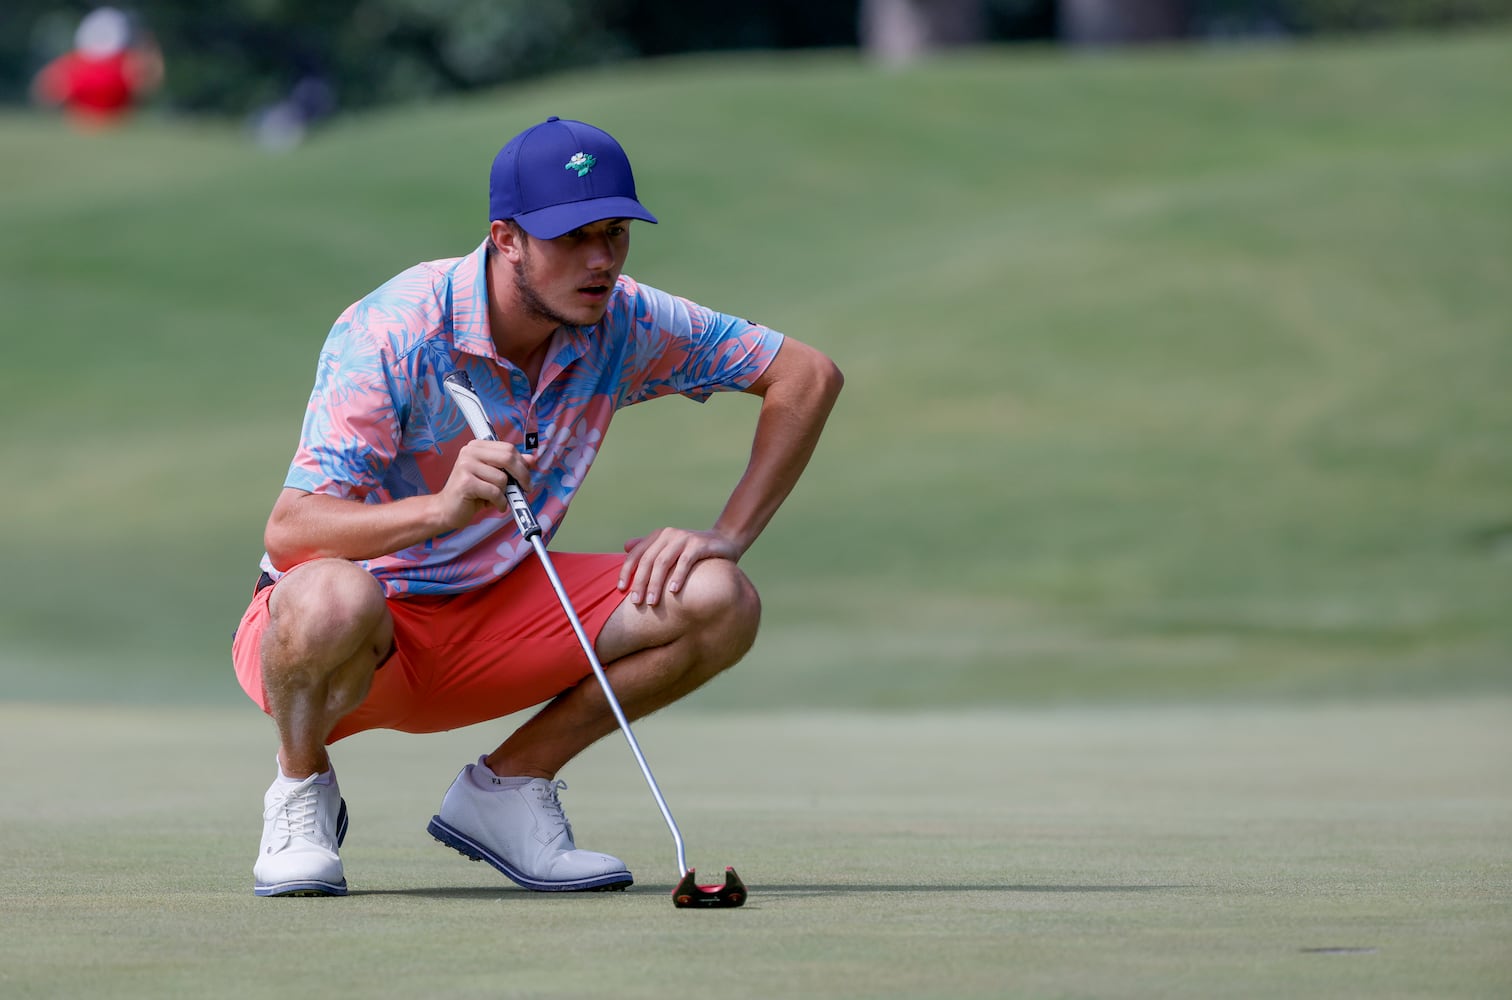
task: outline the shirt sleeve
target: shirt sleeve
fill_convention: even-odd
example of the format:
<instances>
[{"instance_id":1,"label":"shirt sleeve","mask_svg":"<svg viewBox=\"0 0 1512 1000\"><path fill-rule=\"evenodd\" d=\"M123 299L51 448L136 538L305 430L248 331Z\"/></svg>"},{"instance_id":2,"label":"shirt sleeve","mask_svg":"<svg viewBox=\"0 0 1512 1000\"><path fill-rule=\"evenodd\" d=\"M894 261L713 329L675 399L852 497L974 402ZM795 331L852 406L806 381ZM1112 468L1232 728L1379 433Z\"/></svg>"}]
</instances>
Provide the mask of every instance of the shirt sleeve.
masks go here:
<instances>
[{"instance_id":1,"label":"shirt sleeve","mask_svg":"<svg viewBox=\"0 0 1512 1000\"><path fill-rule=\"evenodd\" d=\"M768 327L707 308L689 300L622 278L627 322L631 323L631 334L626 340L630 353L624 360L618 392L621 407L671 394L683 395L703 403L715 392L743 390L751 385L774 359L784 335Z\"/></svg>"},{"instance_id":2,"label":"shirt sleeve","mask_svg":"<svg viewBox=\"0 0 1512 1000\"><path fill-rule=\"evenodd\" d=\"M387 471L399 449L404 407L393 379L395 368L388 360L386 339L366 336L353 307L336 322L322 350L297 450L286 478L285 486L346 499L377 500Z\"/></svg>"}]
</instances>

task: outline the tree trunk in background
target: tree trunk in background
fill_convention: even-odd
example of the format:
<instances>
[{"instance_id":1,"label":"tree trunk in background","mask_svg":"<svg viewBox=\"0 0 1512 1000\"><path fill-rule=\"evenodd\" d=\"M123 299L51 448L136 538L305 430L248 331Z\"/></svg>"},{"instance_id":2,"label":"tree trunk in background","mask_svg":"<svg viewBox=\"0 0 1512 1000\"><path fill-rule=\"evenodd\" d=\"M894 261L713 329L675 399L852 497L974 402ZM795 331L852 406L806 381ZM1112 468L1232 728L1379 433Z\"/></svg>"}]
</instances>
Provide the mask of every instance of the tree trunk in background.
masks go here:
<instances>
[{"instance_id":1,"label":"tree trunk in background","mask_svg":"<svg viewBox=\"0 0 1512 1000\"><path fill-rule=\"evenodd\" d=\"M862 0L859 15L859 39L862 50L871 57L887 64L903 64L935 48L982 42L986 31L983 0Z\"/></svg>"},{"instance_id":2,"label":"tree trunk in background","mask_svg":"<svg viewBox=\"0 0 1512 1000\"><path fill-rule=\"evenodd\" d=\"M1188 0L1059 0L1059 25L1061 38L1071 45L1117 45L1174 39L1183 36L1187 25Z\"/></svg>"}]
</instances>

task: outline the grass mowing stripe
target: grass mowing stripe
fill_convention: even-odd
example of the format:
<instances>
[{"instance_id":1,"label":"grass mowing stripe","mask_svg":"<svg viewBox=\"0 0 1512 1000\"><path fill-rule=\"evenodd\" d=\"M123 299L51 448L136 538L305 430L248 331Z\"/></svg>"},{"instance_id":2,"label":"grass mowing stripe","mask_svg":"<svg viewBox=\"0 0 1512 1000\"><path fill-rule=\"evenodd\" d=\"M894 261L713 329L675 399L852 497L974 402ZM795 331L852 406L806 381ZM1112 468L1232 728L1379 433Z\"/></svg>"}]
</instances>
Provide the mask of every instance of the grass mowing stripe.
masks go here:
<instances>
[{"instance_id":1,"label":"grass mowing stripe","mask_svg":"<svg viewBox=\"0 0 1512 1000\"><path fill-rule=\"evenodd\" d=\"M849 383L811 470L744 564L763 587L765 633L738 679L700 693L702 708L937 705L1174 695L1208 698L1374 691L1507 691L1512 561L1507 559L1507 392L1512 140L1500 125L1512 93L1506 32L1355 45L1176 51L1084 60L1022 49L989 49L891 74L836 54L657 61L339 122L284 158L253 153L240 133L148 118L94 143L36 115L2 114L0 291L12 330L0 390L15 425L45 429L0 441L18 519L0 582L0 682L12 697L232 701L225 641L252 584L263 522L292 451L319 341L344 305L415 260L464 252L480 239L478 169L501 138L547 112L600 120L625 137L661 226L639 230L631 270L640 279L779 326L834 353ZM741 472L754 401L724 398L697 412L672 401L623 413L559 540L563 547L608 549L664 524L707 525ZM906 478L928 516L900 509L896 488ZM826 651L822 675L802 653L811 637Z\"/></svg>"},{"instance_id":2,"label":"grass mowing stripe","mask_svg":"<svg viewBox=\"0 0 1512 1000\"><path fill-rule=\"evenodd\" d=\"M261 900L249 891L261 792L271 774L271 730L254 712L0 705L0 771L10 792L0 809L5 852L0 859L0 991L9 996L284 997L296 981L338 996L660 996L682 983L736 997L1273 996L1486 997L1506 992L1512 853L1504 834L1512 822L1512 701L986 712L940 714L738 714L707 718L671 708L637 729L702 871L733 862L752 884L752 902L741 911L679 912L666 899L674 878L671 843L622 741L609 738L568 769L566 802L581 844L619 852L640 880L628 894L557 896L525 893L430 841L422 830L457 768L490 745L501 728L482 727L428 737L365 733L334 751L353 824L344 855L354 895L342 900Z\"/></svg>"}]
</instances>

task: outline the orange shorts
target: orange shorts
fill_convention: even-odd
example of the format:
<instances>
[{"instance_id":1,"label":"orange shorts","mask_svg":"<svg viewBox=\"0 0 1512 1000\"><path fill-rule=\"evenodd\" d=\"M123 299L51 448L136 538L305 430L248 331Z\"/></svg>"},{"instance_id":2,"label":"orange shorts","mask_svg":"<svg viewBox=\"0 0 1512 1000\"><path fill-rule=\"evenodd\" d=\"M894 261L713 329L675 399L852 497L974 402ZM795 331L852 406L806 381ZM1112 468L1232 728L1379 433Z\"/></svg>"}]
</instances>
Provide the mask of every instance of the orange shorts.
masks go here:
<instances>
[{"instance_id":1,"label":"orange shorts","mask_svg":"<svg viewBox=\"0 0 1512 1000\"><path fill-rule=\"evenodd\" d=\"M464 594L391 598L386 602L394 624L394 650L375 672L371 688L361 706L342 718L327 738L327 744L368 729L390 729L416 733L445 731L499 718L550 700L593 673L539 560L531 558L492 585ZM616 588L623 555L554 553L551 559L589 638L593 642L625 595ZM276 584L257 591L233 638L232 659L241 688L266 712L267 703L262 680L261 642L270 619L268 604Z\"/></svg>"}]
</instances>

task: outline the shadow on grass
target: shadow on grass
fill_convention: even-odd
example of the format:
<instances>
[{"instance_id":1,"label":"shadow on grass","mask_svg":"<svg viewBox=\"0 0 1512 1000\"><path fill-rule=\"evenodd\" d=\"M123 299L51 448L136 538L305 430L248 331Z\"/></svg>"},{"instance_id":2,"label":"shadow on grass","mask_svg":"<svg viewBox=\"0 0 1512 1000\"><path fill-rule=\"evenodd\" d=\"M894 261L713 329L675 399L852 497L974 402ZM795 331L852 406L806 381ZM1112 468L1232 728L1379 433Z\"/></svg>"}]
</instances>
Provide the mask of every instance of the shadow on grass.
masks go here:
<instances>
[{"instance_id":1,"label":"shadow on grass","mask_svg":"<svg viewBox=\"0 0 1512 1000\"><path fill-rule=\"evenodd\" d=\"M1184 890L1199 887L1185 884L1075 885L991 884L941 884L816 883L812 884L751 884L752 898L770 896L787 898L863 894L1051 893L1079 894L1084 893L1142 893ZM374 896L393 895L418 898L457 899L487 899L501 896L550 899L582 899L619 893L573 892L537 892L511 886L481 887L453 887L353 890L351 896ZM637 895L660 894L671 895L673 883L638 884L630 892Z\"/></svg>"},{"instance_id":2,"label":"shadow on grass","mask_svg":"<svg viewBox=\"0 0 1512 1000\"><path fill-rule=\"evenodd\" d=\"M766 892L783 895L888 893L997 893L1135 893L1177 890L1195 888L1190 885L1059 885L995 884L942 885L864 884L795 885L763 885L753 886L752 892Z\"/></svg>"}]
</instances>

